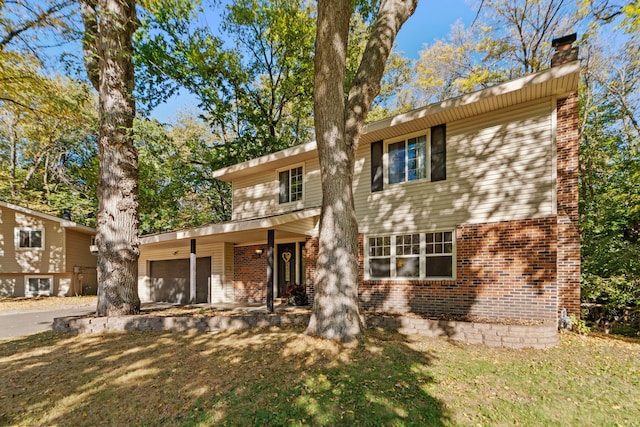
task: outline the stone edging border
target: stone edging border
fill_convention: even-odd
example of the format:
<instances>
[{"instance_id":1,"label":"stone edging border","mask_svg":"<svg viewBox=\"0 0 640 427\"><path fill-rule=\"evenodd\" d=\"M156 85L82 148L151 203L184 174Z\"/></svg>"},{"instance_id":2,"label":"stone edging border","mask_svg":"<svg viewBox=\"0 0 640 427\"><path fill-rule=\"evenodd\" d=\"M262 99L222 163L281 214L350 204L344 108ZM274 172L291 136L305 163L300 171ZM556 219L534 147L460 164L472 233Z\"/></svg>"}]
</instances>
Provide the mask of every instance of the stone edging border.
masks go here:
<instances>
[{"instance_id":1,"label":"stone edging border","mask_svg":"<svg viewBox=\"0 0 640 427\"><path fill-rule=\"evenodd\" d=\"M429 337L442 337L456 341L461 341L473 344L482 344L493 347L526 348L542 349L555 346L559 341L557 327L554 322L535 325L512 325L426 319L402 316L376 315L364 315L365 327L381 328L407 335L417 335ZM299 325L307 325L310 314L268 313L252 313L239 315L208 317L162 317L151 315L122 316L114 317L63 317L54 319L53 326L54 331L66 333L103 333L129 331L165 331L182 332L191 331L206 332Z\"/></svg>"}]
</instances>

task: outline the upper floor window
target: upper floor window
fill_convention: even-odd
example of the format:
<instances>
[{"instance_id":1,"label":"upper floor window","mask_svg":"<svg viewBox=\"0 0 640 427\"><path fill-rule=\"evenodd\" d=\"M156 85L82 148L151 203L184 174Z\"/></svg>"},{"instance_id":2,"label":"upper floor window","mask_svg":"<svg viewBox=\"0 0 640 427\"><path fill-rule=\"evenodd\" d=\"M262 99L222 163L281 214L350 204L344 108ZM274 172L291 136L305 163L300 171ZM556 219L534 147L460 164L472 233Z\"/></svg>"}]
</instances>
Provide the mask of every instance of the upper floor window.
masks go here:
<instances>
[{"instance_id":1,"label":"upper floor window","mask_svg":"<svg viewBox=\"0 0 640 427\"><path fill-rule=\"evenodd\" d=\"M446 180L446 125L442 124L431 128L426 134L387 144L386 171L386 183L390 185L408 181L428 179L432 181ZM383 140L371 143L371 188L372 192L383 190Z\"/></svg>"},{"instance_id":2,"label":"upper floor window","mask_svg":"<svg viewBox=\"0 0 640 427\"><path fill-rule=\"evenodd\" d=\"M278 172L279 184L279 203L287 203L302 200L303 192L303 167L300 166L295 168L284 170Z\"/></svg>"},{"instance_id":3,"label":"upper floor window","mask_svg":"<svg viewBox=\"0 0 640 427\"><path fill-rule=\"evenodd\" d=\"M426 178L427 164L426 136L423 135L415 138L411 138L406 141L402 141L388 145L388 157L389 161L388 174L389 184L422 179Z\"/></svg>"},{"instance_id":4,"label":"upper floor window","mask_svg":"<svg viewBox=\"0 0 640 427\"><path fill-rule=\"evenodd\" d=\"M33 230L20 229L18 232L18 248L43 248L43 238L42 240L43 230Z\"/></svg>"}]
</instances>

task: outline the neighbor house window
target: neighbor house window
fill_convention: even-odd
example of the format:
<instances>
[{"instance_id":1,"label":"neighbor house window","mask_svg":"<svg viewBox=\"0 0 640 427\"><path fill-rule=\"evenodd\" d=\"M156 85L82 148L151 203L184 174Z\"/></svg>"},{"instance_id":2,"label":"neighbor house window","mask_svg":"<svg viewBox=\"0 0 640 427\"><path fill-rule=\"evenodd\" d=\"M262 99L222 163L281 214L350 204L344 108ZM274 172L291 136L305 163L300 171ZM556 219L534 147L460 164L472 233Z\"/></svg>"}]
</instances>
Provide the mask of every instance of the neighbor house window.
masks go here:
<instances>
[{"instance_id":1,"label":"neighbor house window","mask_svg":"<svg viewBox=\"0 0 640 427\"><path fill-rule=\"evenodd\" d=\"M303 192L303 166L298 167L278 172L279 184L279 203L287 203L302 200Z\"/></svg>"},{"instance_id":2,"label":"neighbor house window","mask_svg":"<svg viewBox=\"0 0 640 427\"><path fill-rule=\"evenodd\" d=\"M383 278L432 279L442 279L453 278L454 270L454 244L452 231L444 231L442 232L418 233L386 236L369 237L367 241L368 245L368 275L370 279Z\"/></svg>"},{"instance_id":3,"label":"neighbor house window","mask_svg":"<svg viewBox=\"0 0 640 427\"><path fill-rule=\"evenodd\" d=\"M21 229L17 231L18 248L43 248L43 230L29 230Z\"/></svg>"},{"instance_id":4,"label":"neighbor house window","mask_svg":"<svg viewBox=\"0 0 640 427\"><path fill-rule=\"evenodd\" d=\"M53 290L53 276L25 276L25 296L47 295L51 295Z\"/></svg>"},{"instance_id":5,"label":"neighbor house window","mask_svg":"<svg viewBox=\"0 0 640 427\"><path fill-rule=\"evenodd\" d=\"M422 135L387 144L387 184L395 184L403 182L427 179L431 181L438 181L446 179L446 125L433 126L427 135ZM379 157L381 154L379 148L380 142L372 143L372 152L371 156L372 166L372 191L381 191L380 177L378 173L380 161Z\"/></svg>"}]
</instances>

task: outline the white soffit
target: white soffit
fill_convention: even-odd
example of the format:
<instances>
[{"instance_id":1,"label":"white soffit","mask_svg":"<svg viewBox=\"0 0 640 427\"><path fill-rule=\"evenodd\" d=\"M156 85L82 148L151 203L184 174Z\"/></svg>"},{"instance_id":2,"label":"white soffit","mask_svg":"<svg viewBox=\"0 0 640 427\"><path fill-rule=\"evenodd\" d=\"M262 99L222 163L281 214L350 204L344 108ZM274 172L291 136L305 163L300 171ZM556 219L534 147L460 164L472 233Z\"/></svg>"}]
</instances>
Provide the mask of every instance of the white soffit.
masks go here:
<instances>
[{"instance_id":1,"label":"white soffit","mask_svg":"<svg viewBox=\"0 0 640 427\"><path fill-rule=\"evenodd\" d=\"M515 105L538 99L565 94L577 89L580 69L580 61L574 61L495 86L441 102L432 104L421 108L366 125L360 142L367 143L377 140L386 139L417 131L443 123L448 123Z\"/></svg>"}]
</instances>

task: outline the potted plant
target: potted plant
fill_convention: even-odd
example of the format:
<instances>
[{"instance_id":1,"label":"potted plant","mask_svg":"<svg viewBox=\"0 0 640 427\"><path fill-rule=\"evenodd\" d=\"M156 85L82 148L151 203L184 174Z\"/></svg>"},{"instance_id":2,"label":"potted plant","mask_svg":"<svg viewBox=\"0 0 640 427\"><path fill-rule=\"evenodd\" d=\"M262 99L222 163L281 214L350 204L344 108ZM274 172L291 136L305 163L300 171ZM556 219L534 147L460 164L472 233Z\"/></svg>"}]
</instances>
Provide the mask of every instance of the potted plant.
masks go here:
<instances>
[{"instance_id":1,"label":"potted plant","mask_svg":"<svg viewBox=\"0 0 640 427\"><path fill-rule=\"evenodd\" d=\"M308 305L308 299L306 294L306 290L304 286L295 284L288 287L287 291L285 292L285 296L287 303L287 305L291 305L300 306Z\"/></svg>"}]
</instances>

